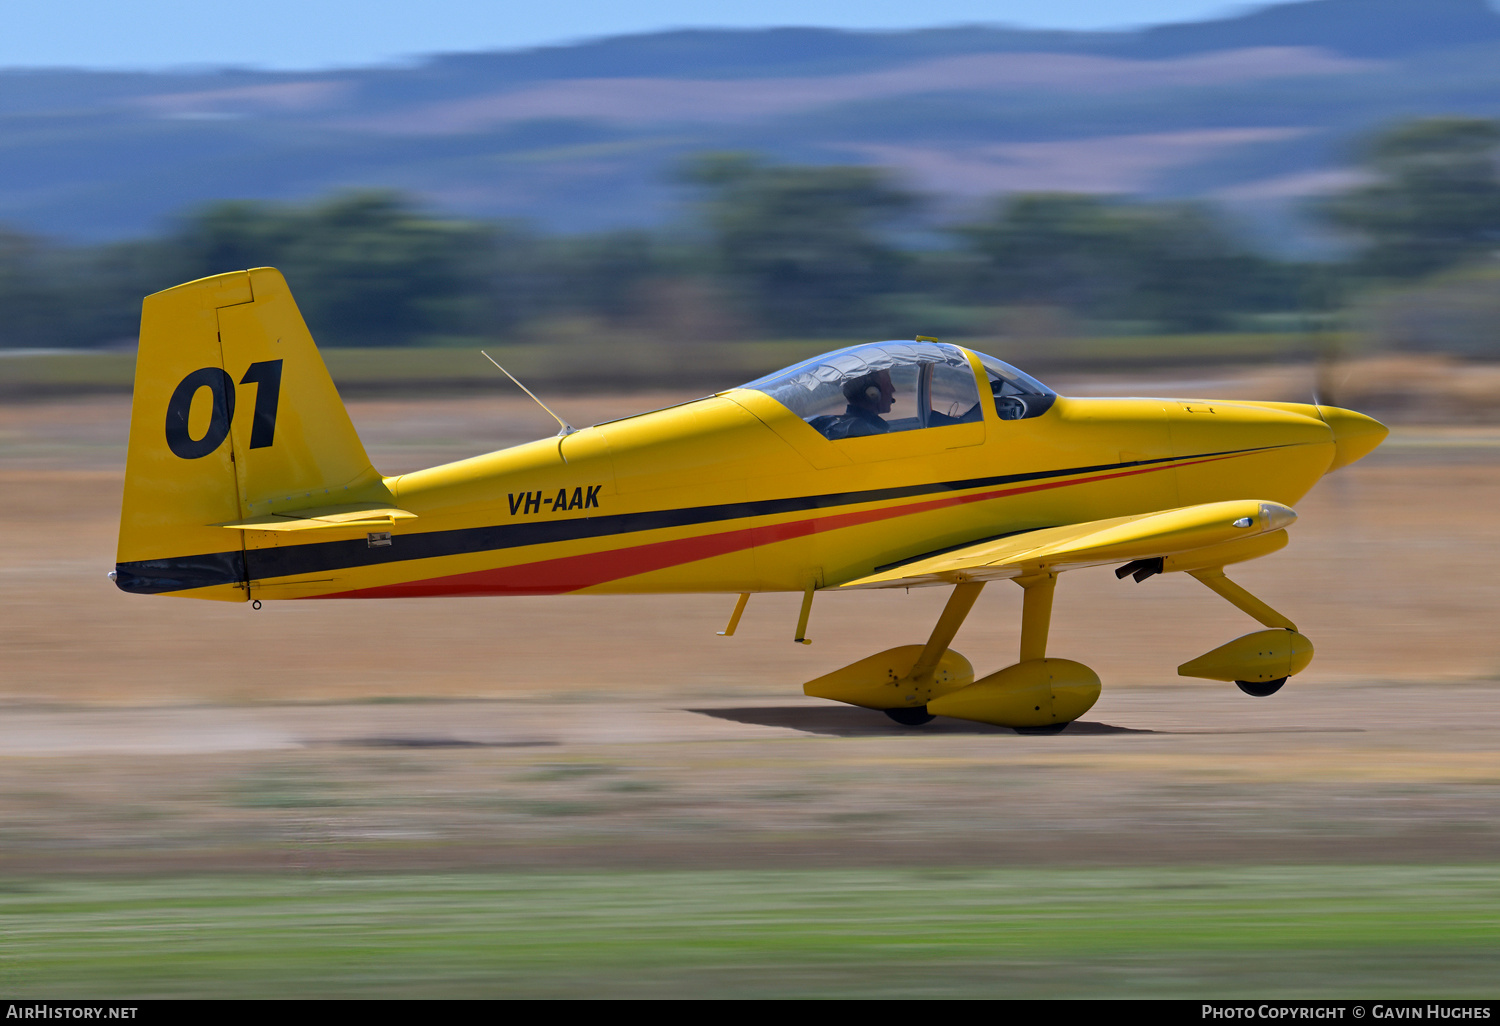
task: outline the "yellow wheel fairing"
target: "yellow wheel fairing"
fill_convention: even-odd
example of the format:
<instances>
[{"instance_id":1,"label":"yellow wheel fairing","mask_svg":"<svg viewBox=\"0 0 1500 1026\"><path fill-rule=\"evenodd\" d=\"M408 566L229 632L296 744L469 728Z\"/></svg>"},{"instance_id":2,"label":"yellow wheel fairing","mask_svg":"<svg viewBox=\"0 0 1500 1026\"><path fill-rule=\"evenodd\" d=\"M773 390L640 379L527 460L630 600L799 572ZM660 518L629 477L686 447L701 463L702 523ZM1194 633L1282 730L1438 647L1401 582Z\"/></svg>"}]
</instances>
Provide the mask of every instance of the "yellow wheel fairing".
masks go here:
<instances>
[{"instance_id":1,"label":"yellow wheel fairing","mask_svg":"<svg viewBox=\"0 0 1500 1026\"><path fill-rule=\"evenodd\" d=\"M1015 728L1044 727L1069 723L1085 713L1095 704L1101 692L1100 680L1092 669L1075 661L1053 658L1040 658L1023 661L989 675L966 687L941 696L928 703L930 713Z\"/></svg>"},{"instance_id":2,"label":"yellow wheel fairing","mask_svg":"<svg viewBox=\"0 0 1500 1026\"><path fill-rule=\"evenodd\" d=\"M893 648L861 660L806 683L803 689L806 696L825 698L874 709L922 707L936 698L969 686L974 680L973 667L965 657L951 650L943 651L931 673L918 682L910 679L913 669L924 649L923 645L908 645Z\"/></svg>"},{"instance_id":3,"label":"yellow wheel fairing","mask_svg":"<svg viewBox=\"0 0 1500 1026\"><path fill-rule=\"evenodd\" d=\"M1242 636L1179 666L1178 675L1224 681L1269 682L1299 674L1311 663L1314 652L1311 640L1292 629L1270 629Z\"/></svg>"}]
</instances>

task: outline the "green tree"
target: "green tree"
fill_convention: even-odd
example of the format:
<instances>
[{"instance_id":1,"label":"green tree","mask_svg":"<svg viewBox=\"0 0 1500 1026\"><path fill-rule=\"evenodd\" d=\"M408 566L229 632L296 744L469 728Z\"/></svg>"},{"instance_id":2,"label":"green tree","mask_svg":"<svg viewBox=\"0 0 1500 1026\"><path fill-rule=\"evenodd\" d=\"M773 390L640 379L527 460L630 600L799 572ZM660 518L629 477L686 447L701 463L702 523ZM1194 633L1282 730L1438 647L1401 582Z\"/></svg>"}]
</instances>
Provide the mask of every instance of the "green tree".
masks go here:
<instances>
[{"instance_id":1,"label":"green tree","mask_svg":"<svg viewBox=\"0 0 1500 1026\"><path fill-rule=\"evenodd\" d=\"M62 323L67 309L60 282L49 266L51 253L42 240L0 228L0 348L42 347L65 344L66 332Z\"/></svg>"},{"instance_id":2,"label":"green tree","mask_svg":"<svg viewBox=\"0 0 1500 1026\"><path fill-rule=\"evenodd\" d=\"M1231 327L1237 315L1297 310L1301 304L1300 280L1306 268L1279 263L1242 246L1219 217L1209 209L1195 204L1159 204L1127 208L1130 220L1128 255L1136 273L1123 307L1126 318L1151 322L1174 331L1211 331Z\"/></svg>"},{"instance_id":3,"label":"green tree","mask_svg":"<svg viewBox=\"0 0 1500 1026\"><path fill-rule=\"evenodd\" d=\"M133 342L138 328L142 296L183 281L181 268L170 247L157 240L109 244L89 247L66 247L0 228L0 347L85 347Z\"/></svg>"},{"instance_id":4,"label":"green tree","mask_svg":"<svg viewBox=\"0 0 1500 1026\"><path fill-rule=\"evenodd\" d=\"M251 266L277 266L287 276L309 325L320 342L333 345L408 345L431 336L472 334L486 329L493 319L485 276L493 265L494 233L490 227L424 216L398 195L378 191L343 194L309 207L284 207L259 203L233 202L214 205L190 216L170 242L190 278Z\"/></svg>"},{"instance_id":5,"label":"green tree","mask_svg":"<svg viewBox=\"0 0 1500 1026\"><path fill-rule=\"evenodd\" d=\"M626 321L637 313L643 286L649 280L662 274L665 268L661 244L652 234L644 230L628 229L603 234L568 237L551 240L539 250L540 266L547 278L547 292L542 298L550 312L583 313L614 324Z\"/></svg>"},{"instance_id":6,"label":"green tree","mask_svg":"<svg viewBox=\"0 0 1500 1026\"><path fill-rule=\"evenodd\" d=\"M1500 250L1500 121L1446 116L1397 125L1373 137L1363 148L1362 159L1372 181L1338 196L1320 208L1324 218L1337 228L1353 235L1361 244L1356 266L1365 273L1384 278L1418 278Z\"/></svg>"},{"instance_id":7,"label":"green tree","mask_svg":"<svg viewBox=\"0 0 1500 1026\"><path fill-rule=\"evenodd\" d=\"M1296 307L1295 277L1279 265L1244 248L1210 210L1190 204L1128 204L1092 196L1042 193L1017 195L999 200L986 220L954 230L981 261L967 288L968 298L994 305L1058 307L1089 318L1146 321L1168 330L1211 330L1225 326L1235 314Z\"/></svg>"},{"instance_id":8,"label":"green tree","mask_svg":"<svg viewBox=\"0 0 1500 1026\"><path fill-rule=\"evenodd\" d=\"M906 258L882 233L916 204L915 196L894 186L881 170L861 167L772 166L749 156L718 154L699 158L685 169L684 179L705 189L704 221L714 265L755 322L782 336L830 335L856 332L875 321L880 297L897 287Z\"/></svg>"},{"instance_id":9,"label":"green tree","mask_svg":"<svg viewBox=\"0 0 1500 1026\"><path fill-rule=\"evenodd\" d=\"M997 201L988 220L956 228L957 234L986 261L974 297L1007 304L1057 307L1095 313L1116 305L1129 287L1128 232L1116 209L1101 199L1087 195L1041 193L1016 195Z\"/></svg>"}]
</instances>

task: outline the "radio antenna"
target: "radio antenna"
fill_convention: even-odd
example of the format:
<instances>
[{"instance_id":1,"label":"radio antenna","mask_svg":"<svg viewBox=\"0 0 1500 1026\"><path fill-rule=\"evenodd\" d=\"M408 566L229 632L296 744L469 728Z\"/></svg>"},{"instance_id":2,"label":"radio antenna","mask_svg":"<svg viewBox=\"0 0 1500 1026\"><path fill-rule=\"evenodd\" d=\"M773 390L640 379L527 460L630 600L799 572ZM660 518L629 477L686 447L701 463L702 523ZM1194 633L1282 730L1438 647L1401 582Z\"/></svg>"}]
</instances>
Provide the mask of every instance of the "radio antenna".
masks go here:
<instances>
[{"instance_id":1,"label":"radio antenna","mask_svg":"<svg viewBox=\"0 0 1500 1026\"><path fill-rule=\"evenodd\" d=\"M513 375L485 352L481 350L481 354L520 388L550 416L560 424L559 437L570 435L577 430L566 422L553 411Z\"/></svg>"}]
</instances>

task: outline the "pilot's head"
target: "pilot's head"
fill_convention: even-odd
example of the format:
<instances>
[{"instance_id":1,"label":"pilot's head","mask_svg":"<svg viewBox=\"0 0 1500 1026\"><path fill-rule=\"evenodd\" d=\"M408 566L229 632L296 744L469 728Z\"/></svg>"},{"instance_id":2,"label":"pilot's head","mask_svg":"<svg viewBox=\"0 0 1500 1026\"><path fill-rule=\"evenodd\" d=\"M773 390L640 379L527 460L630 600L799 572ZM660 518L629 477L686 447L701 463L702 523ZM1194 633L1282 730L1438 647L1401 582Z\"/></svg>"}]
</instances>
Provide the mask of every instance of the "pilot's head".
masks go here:
<instances>
[{"instance_id":1,"label":"pilot's head","mask_svg":"<svg viewBox=\"0 0 1500 1026\"><path fill-rule=\"evenodd\" d=\"M879 414L885 414L891 410L895 400L895 390L889 370L877 370L846 381L842 387L843 394L850 406Z\"/></svg>"}]
</instances>

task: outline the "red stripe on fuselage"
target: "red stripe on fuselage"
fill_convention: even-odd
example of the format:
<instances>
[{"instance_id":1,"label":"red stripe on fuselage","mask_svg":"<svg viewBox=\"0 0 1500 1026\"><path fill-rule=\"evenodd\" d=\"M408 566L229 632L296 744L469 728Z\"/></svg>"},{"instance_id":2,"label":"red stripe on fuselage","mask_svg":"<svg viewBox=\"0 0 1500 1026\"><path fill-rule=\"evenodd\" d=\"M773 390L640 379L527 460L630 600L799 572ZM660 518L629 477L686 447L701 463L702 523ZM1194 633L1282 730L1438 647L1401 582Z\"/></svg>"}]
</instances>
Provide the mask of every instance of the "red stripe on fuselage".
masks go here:
<instances>
[{"instance_id":1,"label":"red stripe on fuselage","mask_svg":"<svg viewBox=\"0 0 1500 1026\"><path fill-rule=\"evenodd\" d=\"M1091 476L1072 480L1046 482L955 496L892 507L886 507L644 544L466 573L324 595L316 598L385 598L472 595L548 595L577 591L620 579L808 535L997 498L1132 476L1231 458L1236 454Z\"/></svg>"}]
</instances>

